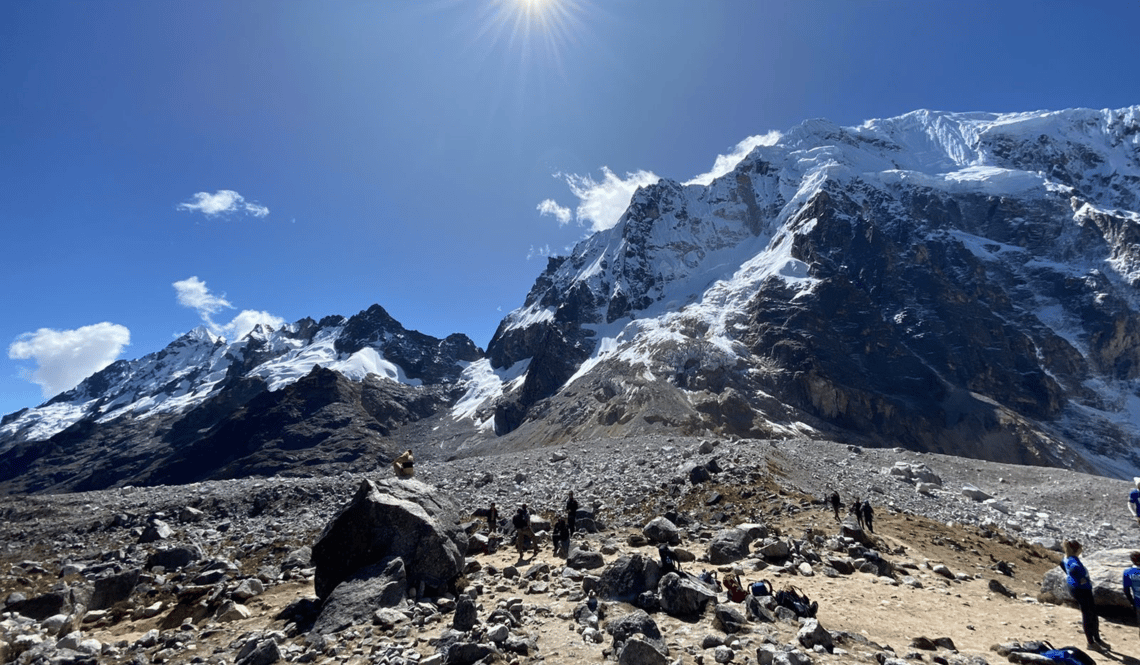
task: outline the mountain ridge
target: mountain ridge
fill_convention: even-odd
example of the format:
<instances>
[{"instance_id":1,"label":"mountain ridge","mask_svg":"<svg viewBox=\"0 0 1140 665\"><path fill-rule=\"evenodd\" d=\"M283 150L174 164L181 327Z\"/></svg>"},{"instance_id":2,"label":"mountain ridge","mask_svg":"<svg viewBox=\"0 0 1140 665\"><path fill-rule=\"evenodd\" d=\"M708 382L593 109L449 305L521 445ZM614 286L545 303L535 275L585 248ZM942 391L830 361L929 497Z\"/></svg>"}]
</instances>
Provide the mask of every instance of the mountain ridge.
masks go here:
<instances>
[{"instance_id":1,"label":"mountain ridge","mask_svg":"<svg viewBox=\"0 0 1140 665\"><path fill-rule=\"evenodd\" d=\"M665 431L761 438L808 436L1021 463L1055 465L1120 477L1140 474L1140 293L1140 106L1114 110L1079 109L1009 114L918 111L849 128L814 119L761 142L731 169L699 182L662 181L638 189L617 225L582 240L567 257L551 257L520 307L503 318L484 353L462 334L440 340L406 330L377 305L351 318L303 319L276 331L260 329L229 345L200 330L181 347L146 356L150 374L122 360L43 406L5 417L0 429L0 469L15 447L60 436L59 423L110 422L112 414L180 414L240 383L249 391L260 380L269 392L289 389L320 364L358 383L371 375L440 397L431 413L416 412L378 441L413 427L415 442L446 455L562 442L575 438ZM150 377L146 396L131 401L126 375ZM178 369L176 359L199 358Z\"/></svg>"}]
</instances>

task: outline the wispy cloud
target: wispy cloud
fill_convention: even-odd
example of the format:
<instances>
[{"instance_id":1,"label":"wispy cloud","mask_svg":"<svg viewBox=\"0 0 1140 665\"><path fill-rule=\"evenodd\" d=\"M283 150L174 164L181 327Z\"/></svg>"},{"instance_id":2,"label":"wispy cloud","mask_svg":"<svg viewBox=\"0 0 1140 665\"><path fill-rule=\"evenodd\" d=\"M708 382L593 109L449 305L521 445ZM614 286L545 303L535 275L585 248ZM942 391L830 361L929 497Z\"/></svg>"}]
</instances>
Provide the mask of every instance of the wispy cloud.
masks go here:
<instances>
[{"instance_id":1,"label":"wispy cloud","mask_svg":"<svg viewBox=\"0 0 1140 665\"><path fill-rule=\"evenodd\" d=\"M214 320L213 315L225 309L234 309L233 305L226 299L225 295L216 295L210 292L205 282L195 276L173 283L179 304L197 311L202 320L210 331L229 340L239 340L260 324L276 330L285 324L284 319L263 311L243 310L228 323L219 323Z\"/></svg>"},{"instance_id":2,"label":"wispy cloud","mask_svg":"<svg viewBox=\"0 0 1140 665\"><path fill-rule=\"evenodd\" d=\"M687 185L696 184L707 186L715 179L732 171L755 147L763 145L768 146L775 145L782 136L780 132L772 131L765 134L748 137L736 145L728 155L719 155L715 161L712 170L704 174L696 176L683 184Z\"/></svg>"},{"instance_id":3,"label":"wispy cloud","mask_svg":"<svg viewBox=\"0 0 1140 665\"><path fill-rule=\"evenodd\" d=\"M177 209L192 212L200 212L208 217L213 217L219 215L241 213L261 218L268 215L270 211L266 206L247 201L238 192L230 190L218 190L212 194L205 192L199 192L193 195L192 200L178 204Z\"/></svg>"},{"instance_id":4,"label":"wispy cloud","mask_svg":"<svg viewBox=\"0 0 1140 665\"><path fill-rule=\"evenodd\" d=\"M602 178L599 182L589 175L554 174L566 182L579 202L574 212L574 217L579 224L590 228L592 233L613 227L628 207L634 193L640 187L656 183L660 178L651 172L641 171L626 174L623 179L607 167L602 167ZM539 204L538 209L542 215L554 215L562 225L570 222L570 210L551 200L546 200Z\"/></svg>"},{"instance_id":5,"label":"wispy cloud","mask_svg":"<svg viewBox=\"0 0 1140 665\"><path fill-rule=\"evenodd\" d=\"M8 358L18 360L34 360L37 366L35 370L28 372L25 378L40 386L44 398L48 398L75 387L83 380L114 362L119 356L124 346L130 344L130 331L121 325L104 322L71 330L57 330L42 328L37 331L20 335L8 348Z\"/></svg>"}]
</instances>

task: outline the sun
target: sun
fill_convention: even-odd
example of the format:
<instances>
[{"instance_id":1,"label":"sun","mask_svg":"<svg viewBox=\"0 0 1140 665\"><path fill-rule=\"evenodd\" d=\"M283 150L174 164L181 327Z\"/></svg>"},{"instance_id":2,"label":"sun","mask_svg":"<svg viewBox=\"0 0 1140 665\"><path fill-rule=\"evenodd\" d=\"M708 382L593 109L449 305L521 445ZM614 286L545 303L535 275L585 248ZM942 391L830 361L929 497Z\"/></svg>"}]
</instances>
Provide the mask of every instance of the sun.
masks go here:
<instances>
[{"instance_id":1,"label":"sun","mask_svg":"<svg viewBox=\"0 0 1140 665\"><path fill-rule=\"evenodd\" d=\"M479 33L491 37L494 42L502 42L512 49L517 49L528 57L543 55L557 61L561 59L564 51L577 41L576 34L581 28L582 17L590 0L491 0L486 6L488 13Z\"/></svg>"}]
</instances>

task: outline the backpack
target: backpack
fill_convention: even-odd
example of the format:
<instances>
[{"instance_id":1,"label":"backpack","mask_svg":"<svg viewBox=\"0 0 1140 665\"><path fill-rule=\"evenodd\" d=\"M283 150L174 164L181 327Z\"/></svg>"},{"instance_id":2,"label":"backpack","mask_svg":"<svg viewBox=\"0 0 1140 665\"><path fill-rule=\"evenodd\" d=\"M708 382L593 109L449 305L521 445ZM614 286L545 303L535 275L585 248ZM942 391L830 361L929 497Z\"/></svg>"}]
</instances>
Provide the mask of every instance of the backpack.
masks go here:
<instances>
[{"instance_id":1,"label":"backpack","mask_svg":"<svg viewBox=\"0 0 1140 665\"><path fill-rule=\"evenodd\" d=\"M526 522L527 520L525 514L518 512L516 512L512 518L512 524L516 529L520 529L526 526Z\"/></svg>"},{"instance_id":2,"label":"backpack","mask_svg":"<svg viewBox=\"0 0 1140 665\"><path fill-rule=\"evenodd\" d=\"M755 582L750 585L750 590L753 596L772 596L772 588L770 583L766 579L761 581Z\"/></svg>"},{"instance_id":3,"label":"backpack","mask_svg":"<svg viewBox=\"0 0 1140 665\"><path fill-rule=\"evenodd\" d=\"M1096 665L1095 661L1084 652L1076 647L1069 646L1058 649L1052 649L1042 652L1041 655L1063 665Z\"/></svg>"},{"instance_id":4,"label":"backpack","mask_svg":"<svg viewBox=\"0 0 1140 665\"><path fill-rule=\"evenodd\" d=\"M797 617L804 618L814 618L818 610L818 602L812 602L801 590L794 586L790 585L783 590L777 592L775 598L778 605L785 607L793 611Z\"/></svg>"},{"instance_id":5,"label":"backpack","mask_svg":"<svg viewBox=\"0 0 1140 665\"><path fill-rule=\"evenodd\" d=\"M698 577L701 582L719 591L721 587L715 571L711 572L707 570L702 570Z\"/></svg>"},{"instance_id":6,"label":"backpack","mask_svg":"<svg viewBox=\"0 0 1140 665\"><path fill-rule=\"evenodd\" d=\"M728 592L731 602L742 602L750 595L744 589L737 574L726 575L724 585Z\"/></svg>"}]
</instances>

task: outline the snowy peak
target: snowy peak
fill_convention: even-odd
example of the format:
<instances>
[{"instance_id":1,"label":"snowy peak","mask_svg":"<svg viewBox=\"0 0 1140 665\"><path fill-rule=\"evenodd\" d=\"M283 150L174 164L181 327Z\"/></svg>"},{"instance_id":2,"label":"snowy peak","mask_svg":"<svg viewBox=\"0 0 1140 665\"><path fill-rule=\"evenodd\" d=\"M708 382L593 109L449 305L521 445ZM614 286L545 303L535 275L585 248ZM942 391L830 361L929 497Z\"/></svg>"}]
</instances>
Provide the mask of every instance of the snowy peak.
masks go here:
<instances>
[{"instance_id":1,"label":"snowy peak","mask_svg":"<svg viewBox=\"0 0 1140 665\"><path fill-rule=\"evenodd\" d=\"M918 111L849 128L813 119L756 148L731 171L705 185L664 182L638 190L619 224L580 243L568 258L552 259L521 307L503 320L487 351L494 368L528 367L496 400L494 426L500 433L539 423L558 405L615 414L575 419L592 432L602 423L668 422L687 430L774 437L806 432L1009 461L1073 465L1118 475L1140 473L1140 454L1133 448L1140 425L1140 307L1136 291L1140 250L1140 108L1001 114ZM592 390L609 397L591 408L572 397ZM648 400L644 380L660 395Z\"/></svg>"},{"instance_id":2,"label":"snowy peak","mask_svg":"<svg viewBox=\"0 0 1140 665\"><path fill-rule=\"evenodd\" d=\"M371 375L407 385L444 384L458 382L462 364L482 358L482 353L465 335L453 335L442 341L404 328L377 305L353 317L326 317L318 323L306 318L276 330L260 324L239 340L230 343L201 326L172 341L166 348L135 360L116 362L38 408L27 410L0 425L0 453L22 442L44 440L83 420L105 423L128 416L139 420L163 414L186 413L239 383L248 392L248 381L258 382L270 391L282 390L322 365L358 382Z\"/></svg>"}]
</instances>

